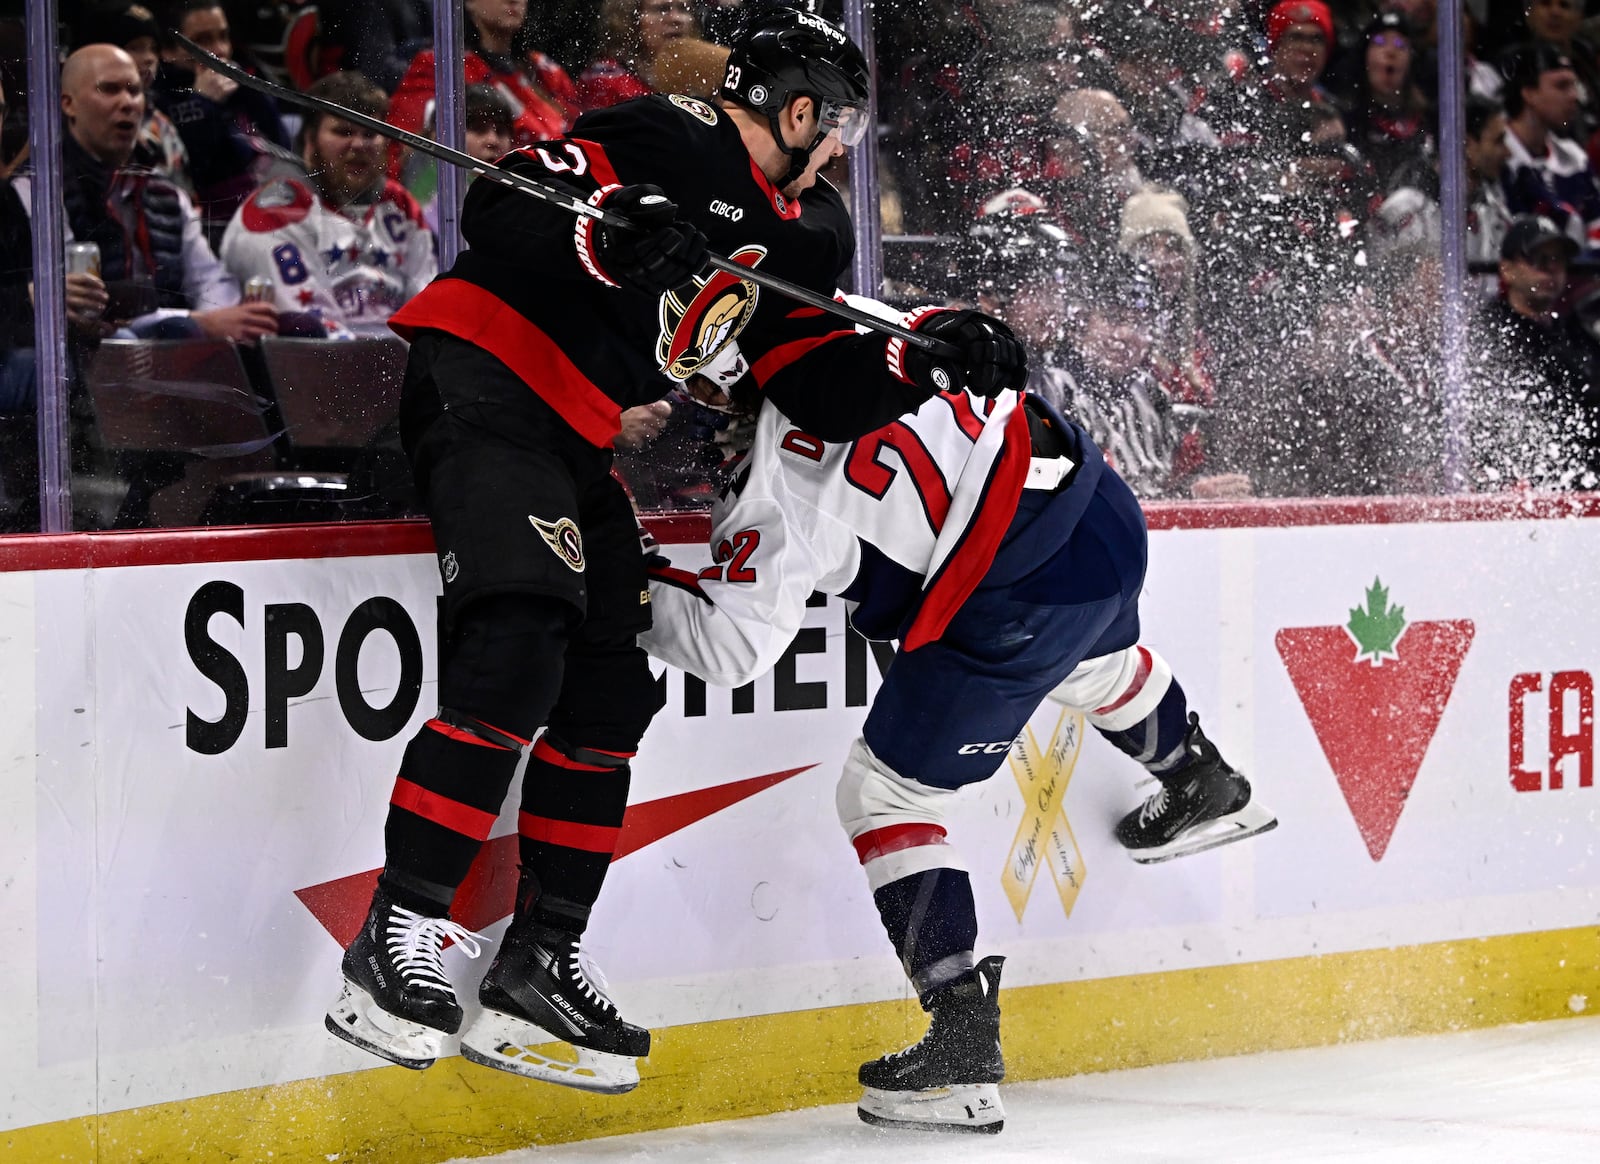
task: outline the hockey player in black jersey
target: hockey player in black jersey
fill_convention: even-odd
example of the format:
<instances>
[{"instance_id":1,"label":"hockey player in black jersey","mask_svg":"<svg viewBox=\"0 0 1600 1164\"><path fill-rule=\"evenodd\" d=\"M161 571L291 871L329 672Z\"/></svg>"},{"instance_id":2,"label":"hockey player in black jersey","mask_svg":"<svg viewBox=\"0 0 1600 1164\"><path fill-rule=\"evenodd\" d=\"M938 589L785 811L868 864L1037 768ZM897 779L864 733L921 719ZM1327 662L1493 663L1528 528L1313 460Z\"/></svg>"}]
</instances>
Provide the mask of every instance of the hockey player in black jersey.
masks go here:
<instances>
[{"instance_id":1,"label":"hockey player in black jersey","mask_svg":"<svg viewBox=\"0 0 1600 1164\"><path fill-rule=\"evenodd\" d=\"M831 298L852 254L852 234L841 196L816 173L865 128L869 75L863 55L839 28L810 14L786 10L757 18L733 45L718 106L679 96L652 96L585 115L569 137L515 151L500 163L630 219L638 230L603 224L485 181L471 186L460 222L468 247L453 266L390 319L412 345L401 405L402 440L433 529L443 584L438 713L408 743L394 787L385 830L385 865L364 927L343 958L344 989L326 1018L329 1030L352 1043L411 1068L428 1067L462 1025L463 1013L440 958L447 938L473 954L477 941L447 918L453 897L497 818L522 752L529 751L519 815L520 877L514 916L478 992L483 1012L461 1036L462 1054L488 1066L585 1089L617 1093L635 1087L650 1033L625 1021L586 969L579 945L617 843L636 747L661 700L636 636L650 625L651 606L630 503L609 470L620 411L658 398L712 360L736 360L786 413L831 439L847 440L878 427L953 384L989 395L1023 383L1026 357L1005 326L977 312L943 313L921 327L959 350L960 358L905 360L903 342L891 343L723 273L702 273L707 247ZM569 1043L576 1055L554 1060L531 1048L555 1040Z\"/></svg>"}]
</instances>

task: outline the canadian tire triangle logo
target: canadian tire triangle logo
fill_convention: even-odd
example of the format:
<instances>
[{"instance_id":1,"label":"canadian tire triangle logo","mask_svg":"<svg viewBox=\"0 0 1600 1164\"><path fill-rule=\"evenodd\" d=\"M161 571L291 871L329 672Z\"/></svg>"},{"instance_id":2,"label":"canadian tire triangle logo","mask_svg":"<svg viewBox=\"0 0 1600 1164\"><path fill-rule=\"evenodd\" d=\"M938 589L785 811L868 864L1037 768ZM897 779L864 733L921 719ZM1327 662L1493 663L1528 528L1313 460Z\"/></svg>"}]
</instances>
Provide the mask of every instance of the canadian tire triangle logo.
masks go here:
<instances>
[{"instance_id":1,"label":"canadian tire triangle logo","mask_svg":"<svg viewBox=\"0 0 1600 1164\"><path fill-rule=\"evenodd\" d=\"M1407 622L1403 607L1390 604L1388 591L1377 578L1365 594L1365 605L1349 609L1350 620L1342 626L1284 628L1277 632L1275 643L1372 860L1383 858L1447 704L1476 629L1470 620Z\"/></svg>"}]
</instances>

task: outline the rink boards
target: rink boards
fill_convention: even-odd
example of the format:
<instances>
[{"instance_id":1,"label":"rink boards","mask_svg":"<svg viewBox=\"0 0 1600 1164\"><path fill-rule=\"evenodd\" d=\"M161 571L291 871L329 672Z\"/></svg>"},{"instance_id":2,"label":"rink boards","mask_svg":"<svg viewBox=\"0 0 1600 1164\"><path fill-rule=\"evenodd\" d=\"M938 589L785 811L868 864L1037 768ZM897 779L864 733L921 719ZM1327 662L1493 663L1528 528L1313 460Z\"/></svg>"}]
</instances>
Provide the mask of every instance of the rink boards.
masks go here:
<instances>
[{"instance_id":1,"label":"rink boards","mask_svg":"<svg viewBox=\"0 0 1600 1164\"><path fill-rule=\"evenodd\" d=\"M343 940L359 919L381 854L383 816L404 740L434 709L436 568L424 526L15 539L0 542L0 984L7 1000L6 1054L0 1057L0 1157L22 1160L430 1160L853 1098L857 1063L917 1037L923 1029L833 810L832 783L880 675L878 654L846 630L842 604L818 601L793 652L753 687L729 693L665 673L667 705L643 743L624 840L587 941L626 1015L658 1031L641 1088L625 1098L587 1097L446 1059L424 1074L383 1066L323 1033ZM950 830L973 875L985 952L1005 953L1005 1041L1014 1080L1178 1059L1569 1015L1600 1001L1593 708L1600 653L1600 513L1587 499L1544 507L1288 504L1154 509L1144 639L1168 657L1213 737L1282 823L1255 841L1159 866L1136 866L1110 840L1110 824L1143 796L1136 769L1070 716L1042 710L988 782L964 793ZM457 908L465 923L498 936L508 909L515 823L505 813ZM468 996L481 968L450 950L446 960ZM658 529L668 542L704 533L683 520Z\"/></svg>"}]
</instances>

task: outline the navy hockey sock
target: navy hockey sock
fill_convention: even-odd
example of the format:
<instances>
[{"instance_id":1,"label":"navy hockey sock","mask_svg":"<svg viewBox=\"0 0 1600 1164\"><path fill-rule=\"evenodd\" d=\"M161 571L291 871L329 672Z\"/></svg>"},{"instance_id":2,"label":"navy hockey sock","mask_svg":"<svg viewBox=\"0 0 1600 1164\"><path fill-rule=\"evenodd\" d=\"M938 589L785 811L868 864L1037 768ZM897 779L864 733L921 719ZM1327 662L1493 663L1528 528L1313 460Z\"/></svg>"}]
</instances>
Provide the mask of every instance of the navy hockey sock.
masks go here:
<instances>
[{"instance_id":1,"label":"navy hockey sock","mask_svg":"<svg viewBox=\"0 0 1600 1164\"><path fill-rule=\"evenodd\" d=\"M972 971L973 951L977 935L975 908L968 872L941 866L904 877L879 887L873 897L888 935L913 986L921 997Z\"/></svg>"},{"instance_id":2,"label":"navy hockey sock","mask_svg":"<svg viewBox=\"0 0 1600 1164\"><path fill-rule=\"evenodd\" d=\"M1110 708L1098 709L1087 718L1105 738L1156 776L1165 776L1178 770L1189 758L1183 749L1188 730L1188 707L1185 693L1175 677L1170 679L1154 709L1133 725L1117 730L1110 730L1095 723L1096 717L1111 712Z\"/></svg>"},{"instance_id":3,"label":"navy hockey sock","mask_svg":"<svg viewBox=\"0 0 1600 1164\"><path fill-rule=\"evenodd\" d=\"M533 747L524 781L518 828L522 874L518 916L530 911L539 923L581 935L600 891L617 845L629 790L631 752L623 754L573 746L547 733Z\"/></svg>"}]
</instances>

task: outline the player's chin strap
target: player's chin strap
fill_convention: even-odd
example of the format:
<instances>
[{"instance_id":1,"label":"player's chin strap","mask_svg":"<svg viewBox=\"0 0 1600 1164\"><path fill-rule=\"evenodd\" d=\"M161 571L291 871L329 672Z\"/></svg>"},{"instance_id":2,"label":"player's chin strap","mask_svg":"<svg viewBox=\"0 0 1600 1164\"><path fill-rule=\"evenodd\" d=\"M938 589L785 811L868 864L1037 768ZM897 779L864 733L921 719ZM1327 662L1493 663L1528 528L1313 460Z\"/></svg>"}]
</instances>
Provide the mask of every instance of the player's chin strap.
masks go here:
<instances>
[{"instance_id":1,"label":"player's chin strap","mask_svg":"<svg viewBox=\"0 0 1600 1164\"><path fill-rule=\"evenodd\" d=\"M826 130L819 131L809 146L802 148L788 146L783 137L779 122L779 113L768 114L769 129L777 146L790 160L789 169L783 179L777 185L780 192L785 190L802 176L810 164L816 149L820 147L828 135Z\"/></svg>"}]
</instances>

